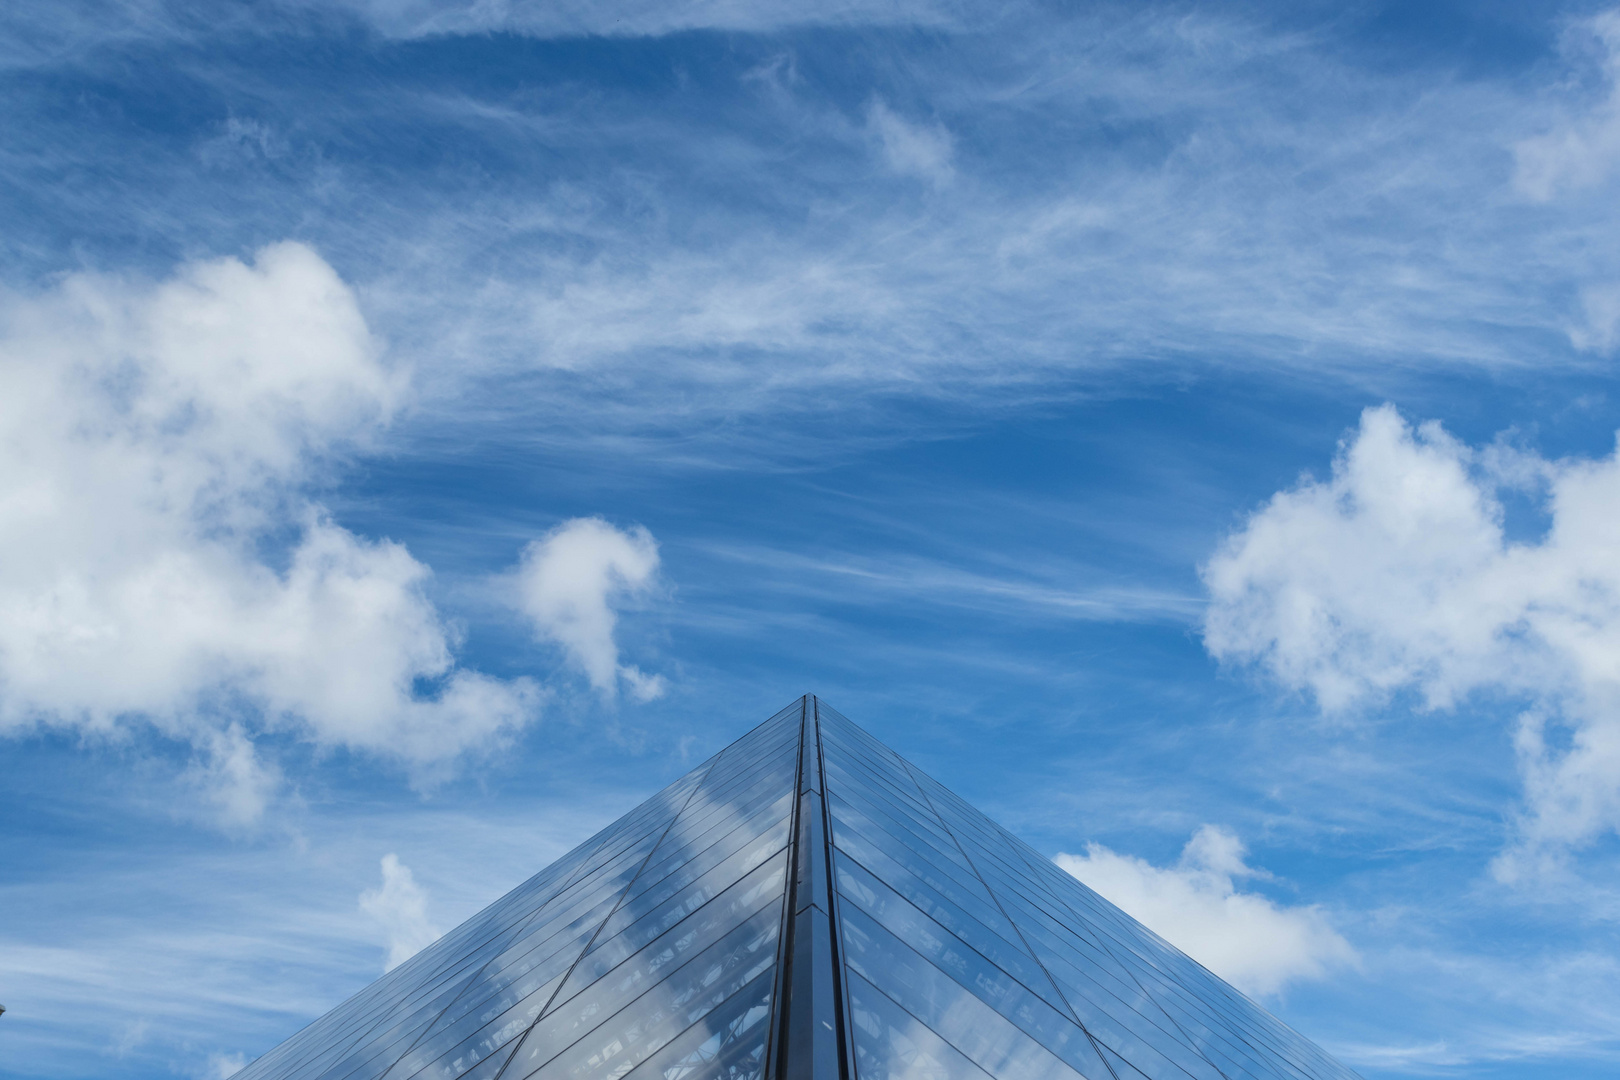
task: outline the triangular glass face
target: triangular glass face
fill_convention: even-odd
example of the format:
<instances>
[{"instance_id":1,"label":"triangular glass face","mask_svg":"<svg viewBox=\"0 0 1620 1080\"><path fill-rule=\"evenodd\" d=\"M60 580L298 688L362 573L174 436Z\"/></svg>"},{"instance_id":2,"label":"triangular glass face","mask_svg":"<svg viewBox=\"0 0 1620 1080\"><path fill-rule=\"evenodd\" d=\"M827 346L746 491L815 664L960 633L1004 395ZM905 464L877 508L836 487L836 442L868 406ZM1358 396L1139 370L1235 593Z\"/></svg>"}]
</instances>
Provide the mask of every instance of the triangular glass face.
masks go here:
<instances>
[{"instance_id":1,"label":"triangular glass face","mask_svg":"<svg viewBox=\"0 0 1620 1080\"><path fill-rule=\"evenodd\" d=\"M798 701L237 1075L243 1080L944 1080L951 1078L1133 1080L1344 1080L1350 1071L811 696Z\"/></svg>"},{"instance_id":2,"label":"triangular glass face","mask_svg":"<svg viewBox=\"0 0 1620 1080\"><path fill-rule=\"evenodd\" d=\"M1355 1075L1260 1008L832 710L817 703L836 872L838 918L847 969L853 1049L859 1080L906 1077L1087 1078L1338 1080Z\"/></svg>"}]
</instances>

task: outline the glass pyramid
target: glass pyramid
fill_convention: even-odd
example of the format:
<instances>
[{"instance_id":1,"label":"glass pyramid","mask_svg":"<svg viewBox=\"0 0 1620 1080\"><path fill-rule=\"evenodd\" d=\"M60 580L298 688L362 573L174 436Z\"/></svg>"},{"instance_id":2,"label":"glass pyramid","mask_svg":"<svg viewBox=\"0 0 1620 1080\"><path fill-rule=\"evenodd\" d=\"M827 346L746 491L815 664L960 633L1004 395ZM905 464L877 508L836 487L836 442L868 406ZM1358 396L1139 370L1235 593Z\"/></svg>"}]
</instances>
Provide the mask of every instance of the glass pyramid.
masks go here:
<instances>
[{"instance_id":1,"label":"glass pyramid","mask_svg":"<svg viewBox=\"0 0 1620 1080\"><path fill-rule=\"evenodd\" d=\"M778 714L238 1074L240 1080L1028 1080L1338 1080L1355 1074L810 695Z\"/></svg>"}]
</instances>

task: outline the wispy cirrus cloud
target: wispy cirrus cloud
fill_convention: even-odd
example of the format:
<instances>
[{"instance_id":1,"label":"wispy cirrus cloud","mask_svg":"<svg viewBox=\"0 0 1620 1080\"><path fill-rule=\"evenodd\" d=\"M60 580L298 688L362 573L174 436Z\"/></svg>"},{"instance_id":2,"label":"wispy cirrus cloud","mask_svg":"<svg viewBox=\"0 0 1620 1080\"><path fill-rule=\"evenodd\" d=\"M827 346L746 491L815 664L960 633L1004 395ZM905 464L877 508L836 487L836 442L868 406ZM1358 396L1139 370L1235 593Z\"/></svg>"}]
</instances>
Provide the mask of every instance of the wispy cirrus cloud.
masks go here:
<instances>
[{"instance_id":1,"label":"wispy cirrus cloud","mask_svg":"<svg viewBox=\"0 0 1620 1080\"><path fill-rule=\"evenodd\" d=\"M1511 150L1549 133L1580 97L1557 79L1596 61L1575 52L1537 79L1457 78L1444 69L1369 64L1329 26L1304 31L1253 16L1117 8L1067 15L1021 9L939 36L939 64L905 65L779 25L745 32L693 82L665 37L593 39L595 49L634 51L664 90L547 73L532 63L522 88L498 81L455 86L396 66L386 86L357 73L374 60L449 48L478 52L492 71L557 42L449 27L412 43L381 41L293 89L226 56L189 62L182 78L213 105L191 126L131 145L122 129L92 127L45 146L31 124L6 150L12 176L86 171L91 157L123 162L134 193L117 207L72 187L42 195L93 235L125 236L131 216L173 244L253 245L294 231L312 238L358 289L370 323L409 355L445 418L520 412L550 439L596 440L694 419L792 414L834 388L858 394L882 418L894 396L990 404L1128 386L1205 369L1288 369L1377 382L1393 372L1585 364L1611 347L1609 294L1620 260L1580 238L1607 218L1601 177L1576 201L1527 199ZM441 144L460 150L401 190L399 172ZM478 18L521 20L528 8L477 6ZM474 8L387 8L408 21ZM693 25L724 25L723 10L698 7ZM492 389L516 378L535 391L518 396ZM25 250L48 251L61 238L39 236Z\"/></svg>"},{"instance_id":2,"label":"wispy cirrus cloud","mask_svg":"<svg viewBox=\"0 0 1620 1080\"><path fill-rule=\"evenodd\" d=\"M1566 31L1565 45L1578 75L1595 74L1596 88L1588 89L1590 80L1578 77L1570 79L1571 102L1546 131L1525 138L1514 145L1516 187L1530 198L1544 203L1568 192L1576 192L1604 185L1620 162L1620 11L1610 11L1578 22Z\"/></svg>"},{"instance_id":3,"label":"wispy cirrus cloud","mask_svg":"<svg viewBox=\"0 0 1620 1080\"><path fill-rule=\"evenodd\" d=\"M1239 18L1102 12L1068 21L1011 20L943 43L966 78L897 73L882 67L830 76L809 42L761 41L758 64L739 73L753 100L730 99L724 132L682 115L638 115L632 126L656 185L566 184L519 202L495 194L484 206L533 227L503 241L501 261L436 301L397 278L377 282L371 299L391 311L432 310L439 326L459 328L445 345L530 375L558 401L588 402L593 424L650 421L652 399L696 417L794 410L834 386L866 394L1009 402L1069 389L1139 385L1177 371L1261 365L1377 382L1400 370L1518 369L1530 359L1578 367L1610 347L1607 292L1620 264L1581 241L1594 208L1527 200L1515 185L1510 148L1546 129L1562 100L1551 90L1362 66L1320 34L1287 32ZM537 112L507 101L508 113L466 112L467 131L571 141L572 102ZM845 79L878 89L849 101ZM1053 128L1076 132L1071 142L1039 138ZM465 218L457 231L482 236L480 223ZM736 208L716 210L721 191Z\"/></svg>"},{"instance_id":4,"label":"wispy cirrus cloud","mask_svg":"<svg viewBox=\"0 0 1620 1080\"><path fill-rule=\"evenodd\" d=\"M961 24L970 7L952 0L838 0L787 6L755 0L694 0L678 4L664 4L651 0L620 0L602 5L579 0L547 4L538 0L504 0L494 3L459 0L348 0L350 8L387 34L407 37L498 32L562 38L587 36L648 37L695 30L713 30L756 33L811 26L927 26L943 28Z\"/></svg>"},{"instance_id":5,"label":"wispy cirrus cloud","mask_svg":"<svg viewBox=\"0 0 1620 1080\"><path fill-rule=\"evenodd\" d=\"M1409 1006L1416 1014L1441 1003L1454 1020L1424 1023L1428 1037L1397 1040L1358 1024L1367 1039L1346 1038L1328 1042L1325 1047L1346 1062L1369 1071L1384 1070L1407 1075L1432 1075L1472 1068L1511 1071L1514 1064L1532 1074L1557 1058L1577 1063L1602 1075L1615 1059L1616 989L1620 984L1620 965L1603 949L1588 944L1565 950L1526 951L1510 956L1486 956L1465 951L1448 951L1422 940L1362 950L1362 960L1369 987L1421 987Z\"/></svg>"},{"instance_id":6,"label":"wispy cirrus cloud","mask_svg":"<svg viewBox=\"0 0 1620 1080\"><path fill-rule=\"evenodd\" d=\"M421 943L437 916L453 926L550 862L637 802L645 791L593 789L536 801L520 800L493 817L416 801L379 810L319 806L297 816L298 833L251 844L207 832L157 854L119 831L150 835L151 819L132 818L116 796L107 835L80 838L72 848L29 852L27 874L9 874L0 884L0 900L10 915L0 933L0 978L7 988L8 1066L30 1075L214 1075L216 1066L253 1059L369 982L399 951ZM83 814L83 800L56 792L37 799L39 817ZM379 875L379 858L392 850L396 872ZM369 912L356 898L373 895Z\"/></svg>"},{"instance_id":7,"label":"wispy cirrus cloud","mask_svg":"<svg viewBox=\"0 0 1620 1080\"><path fill-rule=\"evenodd\" d=\"M1067 565L969 567L913 554L894 553L888 556L850 551L815 555L735 545L715 545L705 550L724 562L770 568L774 590L853 605L891 604L900 596L910 603L986 611L1015 612L1024 617L1105 622L1196 622L1205 602L1202 596L1120 583L1101 583L1089 588L1075 586L1072 579L1083 570Z\"/></svg>"}]
</instances>

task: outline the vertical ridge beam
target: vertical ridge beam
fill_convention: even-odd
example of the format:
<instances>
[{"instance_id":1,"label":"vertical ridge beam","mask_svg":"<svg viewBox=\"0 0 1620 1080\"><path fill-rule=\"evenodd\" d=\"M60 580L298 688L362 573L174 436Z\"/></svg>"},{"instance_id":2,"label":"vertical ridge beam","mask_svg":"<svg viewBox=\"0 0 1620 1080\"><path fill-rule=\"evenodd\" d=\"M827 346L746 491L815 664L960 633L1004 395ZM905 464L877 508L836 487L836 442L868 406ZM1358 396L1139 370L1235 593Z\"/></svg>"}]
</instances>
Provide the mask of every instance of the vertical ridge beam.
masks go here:
<instances>
[{"instance_id":1,"label":"vertical ridge beam","mask_svg":"<svg viewBox=\"0 0 1620 1080\"><path fill-rule=\"evenodd\" d=\"M843 1052L846 1041L836 958L826 813L814 696L807 696L801 748L797 806L791 861L794 869L786 923L784 996L774 1074L775 1080L850 1080Z\"/></svg>"},{"instance_id":2,"label":"vertical ridge beam","mask_svg":"<svg viewBox=\"0 0 1620 1080\"><path fill-rule=\"evenodd\" d=\"M798 836L801 818L799 793L802 787L805 763L806 727L813 722L809 694L800 697L800 727L797 747L788 841L788 869L778 933L776 969L768 1043L763 1072L764 1080L782 1080L787 1054L787 1020L791 983L794 942L794 917L798 892Z\"/></svg>"}]
</instances>

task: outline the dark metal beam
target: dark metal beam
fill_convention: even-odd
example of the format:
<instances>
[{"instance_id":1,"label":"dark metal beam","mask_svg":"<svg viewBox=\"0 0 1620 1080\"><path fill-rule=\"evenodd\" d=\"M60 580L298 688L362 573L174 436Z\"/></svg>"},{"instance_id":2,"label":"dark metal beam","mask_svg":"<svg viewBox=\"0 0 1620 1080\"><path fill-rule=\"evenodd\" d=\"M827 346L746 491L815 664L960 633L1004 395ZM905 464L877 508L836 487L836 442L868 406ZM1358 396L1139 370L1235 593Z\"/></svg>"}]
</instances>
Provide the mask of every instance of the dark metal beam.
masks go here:
<instances>
[{"instance_id":1,"label":"dark metal beam","mask_svg":"<svg viewBox=\"0 0 1620 1080\"><path fill-rule=\"evenodd\" d=\"M793 869L783 929L782 972L774 1051L771 1056L772 1080L853 1080L846 1049L848 1045L831 874L831 849L815 698L806 696L801 731L797 802L790 859Z\"/></svg>"}]
</instances>

